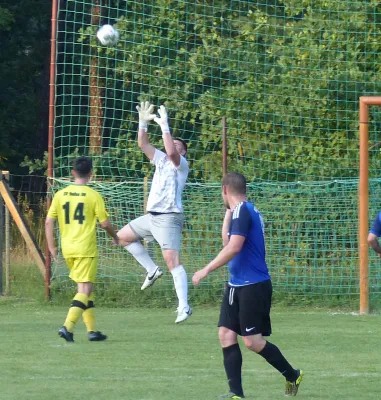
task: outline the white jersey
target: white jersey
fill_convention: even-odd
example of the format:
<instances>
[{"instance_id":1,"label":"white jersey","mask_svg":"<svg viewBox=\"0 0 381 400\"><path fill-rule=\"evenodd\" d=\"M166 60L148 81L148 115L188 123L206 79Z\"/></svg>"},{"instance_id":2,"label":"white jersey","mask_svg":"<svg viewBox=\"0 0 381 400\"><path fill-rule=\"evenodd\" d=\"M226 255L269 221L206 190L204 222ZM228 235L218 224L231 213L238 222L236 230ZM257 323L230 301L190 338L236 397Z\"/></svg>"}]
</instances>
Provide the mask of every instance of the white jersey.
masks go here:
<instances>
[{"instance_id":1,"label":"white jersey","mask_svg":"<svg viewBox=\"0 0 381 400\"><path fill-rule=\"evenodd\" d=\"M182 156L180 156L180 164L177 168L175 166L165 153L155 148L154 158L150 162L155 165L155 170L147 203L147 212L172 213L183 213L182 198L182 194L189 171L188 161Z\"/></svg>"}]
</instances>

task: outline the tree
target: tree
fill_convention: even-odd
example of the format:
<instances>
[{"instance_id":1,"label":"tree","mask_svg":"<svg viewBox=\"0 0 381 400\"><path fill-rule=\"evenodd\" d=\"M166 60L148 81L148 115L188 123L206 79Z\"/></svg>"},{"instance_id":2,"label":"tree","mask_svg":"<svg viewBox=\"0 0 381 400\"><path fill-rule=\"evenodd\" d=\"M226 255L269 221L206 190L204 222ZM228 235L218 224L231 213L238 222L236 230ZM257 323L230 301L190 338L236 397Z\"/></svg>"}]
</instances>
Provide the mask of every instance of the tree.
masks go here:
<instances>
[{"instance_id":1,"label":"tree","mask_svg":"<svg viewBox=\"0 0 381 400\"><path fill-rule=\"evenodd\" d=\"M16 2L12 0L4 0L0 9L0 32L2 39L2 44L0 48L0 123L1 127L0 144L0 157L3 161L3 167L9 169L13 174L21 171L19 165L25 155L40 158L47 147L49 70L50 22L51 3L47 1L27 0L21 0Z\"/></svg>"}]
</instances>

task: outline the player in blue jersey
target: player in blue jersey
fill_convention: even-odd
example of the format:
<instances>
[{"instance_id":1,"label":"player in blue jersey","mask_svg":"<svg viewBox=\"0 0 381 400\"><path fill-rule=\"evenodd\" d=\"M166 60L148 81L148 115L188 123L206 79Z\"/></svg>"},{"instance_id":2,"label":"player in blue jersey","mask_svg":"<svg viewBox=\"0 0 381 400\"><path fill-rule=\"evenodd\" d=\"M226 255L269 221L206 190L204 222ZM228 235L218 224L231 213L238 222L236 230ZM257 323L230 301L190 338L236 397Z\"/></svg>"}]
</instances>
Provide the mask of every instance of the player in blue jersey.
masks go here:
<instances>
[{"instance_id":1,"label":"player in blue jersey","mask_svg":"<svg viewBox=\"0 0 381 400\"><path fill-rule=\"evenodd\" d=\"M372 249L377 253L380 258L381 256L381 247L377 238L381 236L381 212L379 212L373 222L373 224L370 230L369 231L368 238L368 242Z\"/></svg>"},{"instance_id":2,"label":"player in blue jersey","mask_svg":"<svg viewBox=\"0 0 381 400\"><path fill-rule=\"evenodd\" d=\"M238 173L229 173L223 178L222 187L222 194L224 203L227 208L222 229L223 248L215 258L206 266L195 273L192 279L195 286L211 272L229 263L230 277L221 307L219 322L219 338L223 353L224 365L228 380L230 392L220 397L224 398L239 399L244 398L241 375L242 365L242 355L237 339L238 335L242 336L245 346L261 356L284 376L286 380L285 396L295 396L303 377L303 372L292 367L281 353L277 346L267 341L264 337L271 334L270 312L272 292L272 285L265 258L264 222L261 215L255 206L246 199L246 180L244 176Z\"/></svg>"}]
</instances>

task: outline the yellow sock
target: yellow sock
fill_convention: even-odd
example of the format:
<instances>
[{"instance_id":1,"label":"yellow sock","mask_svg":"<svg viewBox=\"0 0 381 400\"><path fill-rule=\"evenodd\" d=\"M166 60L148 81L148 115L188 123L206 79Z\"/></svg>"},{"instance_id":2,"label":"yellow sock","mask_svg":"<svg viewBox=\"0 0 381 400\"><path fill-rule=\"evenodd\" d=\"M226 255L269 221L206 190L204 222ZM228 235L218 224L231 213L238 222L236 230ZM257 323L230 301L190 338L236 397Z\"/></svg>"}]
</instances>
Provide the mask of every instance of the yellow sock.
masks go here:
<instances>
[{"instance_id":1,"label":"yellow sock","mask_svg":"<svg viewBox=\"0 0 381 400\"><path fill-rule=\"evenodd\" d=\"M85 294L81 293L77 293L74 298L71 306L67 315L64 325L69 332L72 332L75 324L76 324L84 311L87 307L88 303L88 296Z\"/></svg>"},{"instance_id":2,"label":"yellow sock","mask_svg":"<svg viewBox=\"0 0 381 400\"><path fill-rule=\"evenodd\" d=\"M96 331L95 326L95 321L94 308L92 307L87 309L83 312L82 316L88 332L94 332Z\"/></svg>"},{"instance_id":3,"label":"yellow sock","mask_svg":"<svg viewBox=\"0 0 381 400\"><path fill-rule=\"evenodd\" d=\"M88 308L83 312L82 317L85 324L88 332L94 332L96 331L95 326L94 303L95 296L92 292L89 297L88 306Z\"/></svg>"}]
</instances>

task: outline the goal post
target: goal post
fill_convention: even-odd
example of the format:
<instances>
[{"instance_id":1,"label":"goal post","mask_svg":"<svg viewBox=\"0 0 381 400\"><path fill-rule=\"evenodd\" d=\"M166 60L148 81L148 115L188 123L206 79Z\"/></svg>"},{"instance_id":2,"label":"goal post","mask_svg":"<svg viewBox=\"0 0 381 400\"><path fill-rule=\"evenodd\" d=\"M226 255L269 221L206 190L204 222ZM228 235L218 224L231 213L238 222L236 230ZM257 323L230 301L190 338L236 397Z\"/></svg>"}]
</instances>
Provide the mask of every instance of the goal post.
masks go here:
<instances>
[{"instance_id":1,"label":"goal post","mask_svg":"<svg viewBox=\"0 0 381 400\"><path fill-rule=\"evenodd\" d=\"M56 53L57 39L57 24L58 4L58 0L53 0L52 3L51 32L50 73L49 102L49 119L48 142L48 153L47 184L47 210L49 209L51 201L49 194L49 190L54 173L53 172L53 166L54 152L53 148L54 138L55 108L56 82L56 59L57 51ZM45 299L50 300L51 295L50 291L51 271L51 257L47 243L46 242L45 253L45 267L46 271L45 278Z\"/></svg>"},{"instance_id":2,"label":"goal post","mask_svg":"<svg viewBox=\"0 0 381 400\"><path fill-rule=\"evenodd\" d=\"M369 226L368 228L369 186L369 106L381 105L381 96L363 96L359 98L359 114L360 136L360 163L359 186L359 258L360 304L360 315L368 314L369 310L369 279L368 248L367 238Z\"/></svg>"},{"instance_id":3,"label":"goal post","mask_svg":"<svg viewBox=\"0 0 381 400\"><path fill-rule=\"evenodd\" d=\"M10 229L10 214L9 210L4 201L2 195L0 195L0 295L10 295L10 252L11 247L10 238L11 234ZM5 180L7 183L9 180L9 171L0 171L1 175L0 180ZM4 283L3 275L4 275L5 281ZM3 288L3 284L5 284L5 288ZM10 187L9 190L13 190Z\"/></svg>"}]
</instances>

